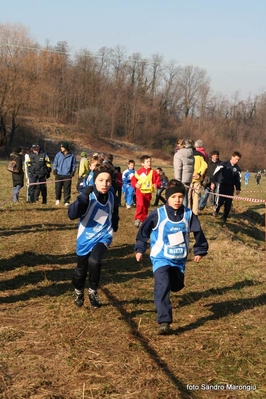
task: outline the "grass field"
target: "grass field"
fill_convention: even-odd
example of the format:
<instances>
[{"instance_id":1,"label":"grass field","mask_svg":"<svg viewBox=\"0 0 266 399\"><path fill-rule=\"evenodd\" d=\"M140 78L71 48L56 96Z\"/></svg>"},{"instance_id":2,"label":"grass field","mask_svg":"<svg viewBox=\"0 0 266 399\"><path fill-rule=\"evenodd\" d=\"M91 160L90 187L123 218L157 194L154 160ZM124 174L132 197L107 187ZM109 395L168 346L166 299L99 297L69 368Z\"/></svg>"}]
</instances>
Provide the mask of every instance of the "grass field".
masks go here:
<instances>
[{"instance_id":1,"label":"grass field","mask_svg":"<svg viewBox=\"0 0 266 399\"><path fill-rule=\"evenodd\" d=\"M77 231L77 221L70 221L64 206L55 207L54 184L48 184L48 204L25 204L25 187L21 192L20 204L13 204L11 197L11 174L5 170L5 165L1 164L0 223L0 399L91 399L142 398L146 399L203 398L266 398L265 369L266 360L265 337L266 318L265 269L265 202L234 201L233 211L225 228L213 217L211 208L206 208L199 217L210 247L208 256L198 264L193 263L190 253L186 272L185 287L181 292L171 295L174 319L171 336L158 336L153 297L153 279L148 252L140 265L134 259L134 246L136 230L133 226L134 209L120 208L120 227L104 260L99 295L104 305L101 309L91 310L87 298L83 308L77 309L73 303L72 271L75 265L75 242ZM266 199L266 177L256 187L253 175L249 187L242 190L242 197ZM168 176L172 178L172 168L163 167ZM72 201L77 196L73 187Z\"/></svg>"}]
</instances>

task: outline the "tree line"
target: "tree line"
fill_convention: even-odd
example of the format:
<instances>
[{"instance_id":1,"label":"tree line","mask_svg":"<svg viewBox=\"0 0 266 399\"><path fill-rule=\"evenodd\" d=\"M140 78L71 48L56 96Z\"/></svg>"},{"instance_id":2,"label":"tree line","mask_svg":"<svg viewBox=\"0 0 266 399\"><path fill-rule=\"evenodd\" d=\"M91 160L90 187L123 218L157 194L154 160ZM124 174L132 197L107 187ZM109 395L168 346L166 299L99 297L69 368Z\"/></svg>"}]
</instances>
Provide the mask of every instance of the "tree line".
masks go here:
<instances>
[{"instance_id":1,"label":"tree line","mask_svg":"<svg viewBox=\"0 0 266 399\"><path fill-rule=\"evenodd\" d=\"M74 126L91 138L108 138L131 142L170 154L178 137L204 140L207 150L217 149L228 158L232 149L242 152L245 166L254 170L265 168L265 159L264 150L266 142L266 92L240 101L238 92L231 98L213 93L211 89L211 81L205 70L196 66L181 66L174 62L165 63L162 56L155 54L149 59L144 58L138 53L127 56L125 47L119 46L109 48L103 47L94 55L85 48L72 55L67 42L58 42L56 46L52 46L47 42L44 48L32 39L28 30L20 24L1 24L0 29L0 146L11 146L18 131L18 119L25 116L48 118L70 126Z\"/></svg>"}]
</instances>

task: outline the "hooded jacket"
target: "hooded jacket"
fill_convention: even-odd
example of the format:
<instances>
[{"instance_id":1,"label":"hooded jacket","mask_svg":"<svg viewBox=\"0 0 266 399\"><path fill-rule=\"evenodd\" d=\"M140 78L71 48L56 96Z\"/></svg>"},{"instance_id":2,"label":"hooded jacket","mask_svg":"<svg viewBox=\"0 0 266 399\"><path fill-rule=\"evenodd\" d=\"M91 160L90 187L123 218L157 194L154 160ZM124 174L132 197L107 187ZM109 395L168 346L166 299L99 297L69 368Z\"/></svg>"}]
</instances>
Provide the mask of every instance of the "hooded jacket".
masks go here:
<instances>
[{"instance_id":1,"label":"hooded jacket","mask_svg":"<svg viewBox=\"0 0 266 399\"><path fill-rule=\"evenodd\" d=\"M182 148L177 151L174 155L173 161L174 171L174 177L178 180L185 184L189 185L191 183L194 167L194 159L193 150L190 146L190 148Z\"/></svg>"}]
</instances>

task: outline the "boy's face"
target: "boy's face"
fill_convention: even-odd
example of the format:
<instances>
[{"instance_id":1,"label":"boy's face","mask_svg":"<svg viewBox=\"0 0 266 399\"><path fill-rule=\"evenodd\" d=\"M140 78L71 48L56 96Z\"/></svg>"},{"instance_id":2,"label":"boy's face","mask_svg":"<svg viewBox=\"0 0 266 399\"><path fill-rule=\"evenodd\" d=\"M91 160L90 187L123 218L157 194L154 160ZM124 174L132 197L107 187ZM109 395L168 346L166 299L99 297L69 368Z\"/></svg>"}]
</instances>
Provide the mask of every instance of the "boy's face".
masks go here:
<instances>
[{"instance_id":1,"label":"boy's face","mask_svg":"<svg viewBox=\"0 0 266 399\"><path fill-rule=\"evenodd\" d=\"M134 165L135 167L134 163L129 163L128 165L128 169L132 170L133 168L134 170Z\"/></svg>"},{"instance_id":2,"label":"boy's face","mask_svg":"<svg viewBox=\"0 0 266 399\"><path fill-rule=\"evenodd\" d=\"M151 168L151 158L149 158L145 159L142 163L142 168L143 166L146 170L147 169Z\"/></svg>"},{"instance_id":3,"label":"boy's face","mask_svg":"<svg viewBox=\"0 0 266 399\"><path fill-rule=\"evenodd\" d=\"M111 185L111 177L109 173L103 172L98 175L95 181L95 185L98 192L103 194L107 193Z\"/></svg>"},{"instance_id":4,"label":"boy's face","mask_svg":"<svg viewBox=\"0 0 266 399\"><path fill-rule=\"evenodd\" d=\"M232 166L235 165L239 162L240 158L239 156L232 156L230 162Z\"/></svg>"},{"instance_id":5,"label":"boy's face","mask_svg":"<svg viewBox=\"0 0 266 399\"><path fill-rule=\"evenodd\" d=\"M169 206L176 210L180 208L182 206L184 198L184 195L181 193L174 193L168 198L168 202Z\"/></svg>"}]
</instances>

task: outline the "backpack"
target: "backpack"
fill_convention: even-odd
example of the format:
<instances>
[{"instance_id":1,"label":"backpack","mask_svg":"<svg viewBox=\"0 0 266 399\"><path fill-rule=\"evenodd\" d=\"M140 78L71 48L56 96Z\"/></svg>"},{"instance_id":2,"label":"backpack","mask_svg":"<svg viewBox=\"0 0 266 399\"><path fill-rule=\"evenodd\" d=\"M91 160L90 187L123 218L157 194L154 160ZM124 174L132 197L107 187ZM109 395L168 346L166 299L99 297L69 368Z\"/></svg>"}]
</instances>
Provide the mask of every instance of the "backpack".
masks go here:
<instances>
[{"instance_id":1,"label":"backpack","mask_svg":"<svg viewBox=\"0 0 266 399\"><path fill-rule=\"evenodd\" d=\"M19 168L18 170L17 164L15 160L13 160L9 162L8 161L7 170L13 173L20 173Z\"/></svg>"}]
</instances>

